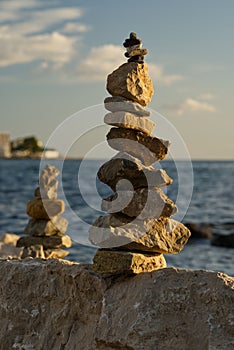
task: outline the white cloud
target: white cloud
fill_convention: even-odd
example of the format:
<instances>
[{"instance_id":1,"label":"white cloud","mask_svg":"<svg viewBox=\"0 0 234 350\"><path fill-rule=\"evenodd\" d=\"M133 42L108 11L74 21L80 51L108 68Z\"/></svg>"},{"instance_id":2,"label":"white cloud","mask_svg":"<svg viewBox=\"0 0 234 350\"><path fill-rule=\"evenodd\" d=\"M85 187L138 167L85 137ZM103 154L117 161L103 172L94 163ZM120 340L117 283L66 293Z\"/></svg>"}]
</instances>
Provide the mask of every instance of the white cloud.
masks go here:
<instances>
[{"instance_id":1,"label":"white cloud","mask_svg":"<svg viewBox=\"0 0 234 350\"><path fill-rule=\"evenodd\" d=\"M165 74L165 70L164 67L160 64L149 63L148 65L149 67L149 73L152 79L156 81L160 84L162 85L169 86L176 82L180 81L184 79L184 76L176 74L170 75Z\"/></svg>"},{"instance_id":2,"label":"white cloud","mask_svg":"<svg viewBox=\"0 0 234 350\"><path fill-rule=\"evenodd\" d=\"M5 67L16 64L27 63L40 60L46 67L45 61L53 63L53 68L62 68L64 64L70 62L77 50L76 45L80 38L76 36L71 37L61 30L68 24L72 25L71 21L79 20L83 14L82 8L72 7L48 8L41 10L43 3L37 0L10 0L0 2L0 67ZM74 22L77 30L80 25L80 33L85 31L85 26Z\"/></svg>"},{"instance_id":3,"label":"white cloud","mask_svg":"<svg viewBox=\"0 0 234 350\"><path fill-rule=\"evenodd\" d=\"M121 46L115 45L110 44L92 48L90 52L86 58L78 65L77 70L79 75L79 79L85 81L89 82L94 81L105 81L107 75L120 65L126 62L126 58L124 56L124 50ZM149 70L149 74L153 80L155 79L156 81L168 86L180 80L184 79L184 77L177 75L166 75L164 71L164 67L158 64L148 63Z\"/></svg>"},{"instance_id":4,"label":"white cloud","mask_svg":"<svg viewBox=\"0 0 234 350\"><path fill-rule=\"evenodd\" d=\"M177 115L182 115L190 113L201 112L216 112L216 108L212 105L206 102L200 101L196 99L190 98L188 98L180 104L180 106L175 109Z\"/></svg>"},{"instance_id":5,"label":"white cloud","mask_svg":"<svg viewBox=\"0 0 234 350\"><path fill-rule=\"evenodd\" d=\"M39 60L48 61L56 63L64 64L70 61L71 58L74 53L74 48L73 48L75 39L67 37L59 33L55 32L50 34L38 35L31 37L26 38L15 33L15 35L11 35L5 34L0 31L0 67L4 67L15 64L33 62L31 61Z\"/></svg>"},{"instance_id":6,"label":"white cloud","mask_svg":"<svg viewBox=\"0 0 234 350\"><path fill-rule=\"evenodd\" d=\"M124 50L121 46L115 45L105 45L98 47L93 47L88 55L77 67L78 79L82 81L90 82L97 81L106 81L106 76L110 73L116 68L125 62L124 55Z\"/></svg>"},{"instance_id":7,"label":"white cloud","mask_svg":"<svg viewBox=\"0 0 234 350\"><path fill-rule=\"evenodd\" d=\"M205 100L213 100L217 97L216 96L210 93L205 93L201 95L200 98L200 99Z\"/></svg>"},{"instance_id":8,"label":"white cloud","mask_svg":"<svg viewBox=\"0 0 234 350\"><path fill-rule=\"evenodd\" d=\"M83 33L88 31L92 28L91 27L84 24L75 23L73 22L68 22L70 23L66 23L66 24L62 30L63 33Z\"/></svg>"}]
</instances>

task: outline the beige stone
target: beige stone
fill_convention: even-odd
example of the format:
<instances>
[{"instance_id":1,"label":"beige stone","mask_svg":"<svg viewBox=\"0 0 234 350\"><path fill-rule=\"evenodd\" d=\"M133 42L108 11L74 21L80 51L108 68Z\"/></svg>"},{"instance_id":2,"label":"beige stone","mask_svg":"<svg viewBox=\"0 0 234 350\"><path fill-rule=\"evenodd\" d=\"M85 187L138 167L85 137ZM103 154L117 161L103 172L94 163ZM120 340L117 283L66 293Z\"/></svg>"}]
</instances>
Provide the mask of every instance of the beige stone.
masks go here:
<instances>
[{"instance_id":1,"label":"beige stone","mask_svg":"<svg viewBox=\"0 0 234 350\"><path fill-rule=\"evenodd\" d=\"M107 80L107 85L106 87L109 93L113 96L121 96L145 106L150 103L153 93L154 93L152 81L148 74L148 67L146 63L129 62L122 65L112 73L108 75Z\"/></svg>"},{"instance_id":2,"label":"beige stone","mask_svg":"<svg viewBox=\"0 0 234 350\"><path fill-rule=\"evenodd\" d=\"M113 213L120 212L130 217L136 217L139 219L151 218L168 217L177 213L177 209L173 201L168 198L160 188L154 188L150 189L144 188L140 188L134 191L120 191L112 195L107 198L102 200L102 204L101 209L109 213Z\"/></svg>"},{"instance_id":3,"label":"beige stone","mask_svg":"<svg viewBox=\"0 0 234 350\"><path fill-rule=\"evenodd\" d=\"M29 200L27 204L27 214L33 218L36 219L49 219L62 213L63 213L65 208L64 203L62 200L55 200L35 198L36 199Z\"/></svg>"},{"instance_id":4,"label":"beige stone","mask_svg":"<svg viewBox=\"0 0 234 350\"><path fill-rule=\"evenodd\" d=\"M104 102L105 106L106 109L112 112L125 111L131 113L140 117L143 117L150 116L151 112L143 107L139 103L128 100L123 97L119 96L111 96L113 97L109 97L105 98Z\"/></svg>"},{"instance_id":5,"label":"beige stone","mask_svg":"<svg viewBox=\"0 0 234 350\"><path fill-rule=\"evenodd\" d=\"M5 244L16 244L16 243L19 238L19 236L15 234L11 233L3 233L0 237L0 242L4 243Z\"/></svg>"},{"instance_id":6,"label":"beige stone","mask_svg":"<svg viewBox=\"0 0 234 350\"><path fill-rule=\"evenodd\" d=\"M168 148L170 145L169 141L162 140L152 136L146 135L140 131L136 130L127 129L121 128L111 128L109 132L106 137L108 142L109 146L121 152L125 152L141 160L144 165L149 166L156 162L165 158L168 152Z\"/></svg>"},{"instance_id":7,"label":"beige stone","mask_svg":"<svg viewBox=\"0 0 234 350\"><path fill-rule=\"evenodd\" d=\"M181 223L169 218L151 219L140 220L138 219L131 220L126 216L118 214L112 214L107 216L99 216L89 230L89 238L92 243L102 248L108 248L118 247L122 250L150 252L154 252L168 254L175 254L179 253L187 242L190 236L190 231Z\"/></svg>"},{"instance_id":8,"label":"beige stone","mask_svg":"<svg viewBox=\"0 0 234 350\"><path fill-rule=\"evenodd\" d=\"M138 274L144 272L151 272L166 267L166 260L162 254L143 254L132 252L116 251L110 250L98 249L96 253L93 260L93 268L95 272L107 274Z\"/></svg>"},{"instance_id":9,"label":"beige stone","mask_svg":"<svg viewBox=\"0 0 234 350\"><path fill-rule=\"evenodd\" d=\"M52 249L46 249L45 251L44 249L45 258L47 259L54 258L58 259L62 259L68 255L69 253L68 251L61 249L56 249L50 250Z\"/></svg>"},{"instance_id":10,"label":"beige stone","mask_svg":"<svg viewBox=\"0 0 234 350\"><path fill-rule=\"evenodd\" d=\"M56 179L60 172L55 166L47 164L43 169L40 176L39 181L39 186L40 187L35 190L35 196L38 197L48 199L55 199L57 198L57 194L58 182Z\"/></svg>"},{"instance_id":11,"label":"beige stone","mask_svg":"<svg viewBox=\"0 0 234 350\"><path fill-rule=\"evenodd\" d=\"M57 216L56 216L49 220L44 219L40 219L34 220L36 219L30 219L24 231L24 233L29 235L36 236L50 236L57 235L61 236L62 235L66 232L68 224L68 222L65 218Z\"/></svg>"},{"instance_id":12,"label":"beige stone","mask_svg":"<svg viewBox=\"0 0 234 350\"><path fill-rule=\"evenodd\" d=\"M22 248L18 248L17 249L16 244L19 238L19 236L15 234L11 233L5 233L0 236L0 257L1 259L14 258L20 258L22 254L23 249Z\"/></svg>"},{"instance_id":13,"label":"beige stone","mask_svg":"<svg viewBox=\"0 0 234 350\"><path fill-rule=\"evenodd\" d=\"M114 158L102 165L98 171L98 178L103 182L112 188L113 191L120 190L129 190L136 189L140 187L160 187L172 184L172 180L163 169L156 169L152 167L146 167L137 159L125 153L118 153Z\"/></svg>"},{"instance_id":14,"label":"beige stone","mask_svg":"<svg viewBox=\"0 0 234 350\"><path fill-rule=\"evenodd\" d=\"M150 135L155 127L155 123L147 118L135 116L134 114L128 112L120 111L121 112L110 113L106 114L104 118L104 122L109 125L117 126L121 128L124 128L138 130L148 135Z\"/></svg>"},{"instance_id":15,"label":"beige stone","mask_svg":"<svg viewBox=\"0 0 234 350\"><path fill-rule=\"evenodd\" d=\"M28 247L38 245L42 245L44 249L50 249L64 247L71 247L72 243L70 237L66 235L62 236L57 236L41 237L25 236L20 238L17 243L17 247Z\"/></svg>"},{"instance_id":16,"label":"beige stone","mask_svg":"<svg viewBox=\"0 0 234 350\"><path fill-rule=\"evenodd\" d=\"M47 260L36 259L1 261L0 276L1 285L0 294L0 343L3 350L13 349L94 350L121 349L130 350L154 350L158 349L169 350L196 350L212 349L232 350L234 345L233 328L234 306L234 279L222 273L209 271L194 271L171 268L166 268L151 272L130 276L105 276L93 272L91 266L53 259Z\"/></svg>"},{"instance_id":17,"label":"beige stone","mask_svg":"<svg viewBox=\"0 0 234 350\"><path fill-rule=\"evenodd\" d=\"M125 153L118 153L114 158L102 165L98 171L98 178L103 182L112 188L113 191L120 190L130 190L135 189L141 187L160 187L172 184L172 180L163 169L156 169L152 167L146 167L137 159Z\"/></svg>"}]
</instances>

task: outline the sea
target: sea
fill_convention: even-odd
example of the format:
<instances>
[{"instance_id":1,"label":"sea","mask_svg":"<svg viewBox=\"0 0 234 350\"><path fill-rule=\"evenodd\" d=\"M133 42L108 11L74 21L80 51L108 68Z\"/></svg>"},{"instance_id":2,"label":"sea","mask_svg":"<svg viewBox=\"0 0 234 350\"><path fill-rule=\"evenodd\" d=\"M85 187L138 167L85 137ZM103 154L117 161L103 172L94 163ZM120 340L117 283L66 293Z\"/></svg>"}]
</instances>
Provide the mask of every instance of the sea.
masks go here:
<instances>
[{"instance_id":1,"label":"sea","mask_svg":"<svg viewBox=\"0 0 234 350\"><path fill-rule=\"evenodd\" d=\"M0 234L7 232L22 235L29 218L26 213L26 202L34 197L34 190L38 185L39 170L46 164L52 164L60 168L58 197L65 201L65 211L63 215L69 222L67 234L71 236L73 244L66 259L72 261L84 263L91 263L97 248L89 242L88 233L89 228L97 217L105 214L100 210L101 200L112 193L109 187L98 180L96 175L99 168L106 160L83 160L71 159L65 160L41 161L37 159L1 159L0 164ZM234 232L234 161L195 161L191 163L187 161L161 161L160 165L174 181L172 185L164 188L168 196L176 203L178 210L175 219L184 223L192 223L200 225L208 224L213 234L226 235ZM234 250L230 248L212 246L210 239L190 239L188 243L179 254L165 256L168 266L196 270L203 269L222 272L234 277Z\"/></svg>"}]
</instances>

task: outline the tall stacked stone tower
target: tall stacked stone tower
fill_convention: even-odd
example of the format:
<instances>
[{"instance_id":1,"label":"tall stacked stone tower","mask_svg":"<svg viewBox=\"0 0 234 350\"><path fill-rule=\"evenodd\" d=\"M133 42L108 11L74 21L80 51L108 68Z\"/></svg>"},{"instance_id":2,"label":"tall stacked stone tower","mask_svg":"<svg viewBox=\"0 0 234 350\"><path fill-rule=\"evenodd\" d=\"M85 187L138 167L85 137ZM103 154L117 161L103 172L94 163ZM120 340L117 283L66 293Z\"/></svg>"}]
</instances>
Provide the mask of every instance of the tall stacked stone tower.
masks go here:
<instances>
[{"instance_id":1,"label":"tall stacked stone tower","mask_svg":"<svg viewBox=\"0 0 234 350\"><path fill-rule=\"evenodd\" d=\"M129 38L125 40L124 45L128 62L122 65L107 77L107 90L112 96L105 99L105 108L111 112L105 115L104 122L112 127L107 135L107 140L110 147L119 151L111 160L101 166L98 172L98 178L112 189L115 193L102 201L102 210L109 214L98 217L89 231L90 241L101 248L95 253L93 269L101 273L139 273L166 267L166 262L163 254L174 254L179 253L186 243L190 235L189 230L182 224L170 218L177 210L175 204L164 193L160 187L172 184L172 180L163 169L155 169L152 164L165 158L170 142L150 135L155 126L154 122L149 119L150 111L144 108L151 100L154 91L151 79L148 74L148 68L143 58L147 53L147 49L142 49L142 41L138 39L135 33L131 33Z\"/></svg>"}]
</instances>

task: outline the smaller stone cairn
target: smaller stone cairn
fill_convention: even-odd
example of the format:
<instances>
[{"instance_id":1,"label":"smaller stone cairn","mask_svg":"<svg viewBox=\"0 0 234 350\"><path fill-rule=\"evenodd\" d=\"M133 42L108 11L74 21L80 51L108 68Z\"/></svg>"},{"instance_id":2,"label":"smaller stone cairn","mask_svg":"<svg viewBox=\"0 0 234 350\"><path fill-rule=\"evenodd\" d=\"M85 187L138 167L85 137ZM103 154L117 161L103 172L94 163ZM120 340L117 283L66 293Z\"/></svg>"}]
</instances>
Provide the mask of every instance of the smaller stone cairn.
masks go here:
<instances>
[{"instance_id":1,"label":"smaller stone cairn","mask_svg":"<svg viewBox=\"0 0 234 350\"><path fill-rule=\"evenodd\" d=\"M58 180L56 179L59 174L59 170L55 167L51 165L46 165L41 174L39 180L39 186L35 190L35 198L27 202L27 214L31 217L24 231L28 236L21 237L17 242L17 247L24 247L24 248L21 258L31 257L36 258L63 258L68 255L68 251L60 248L63 247L69 248L72 244L70 237L65 234L69 222L64 218L60 216L64 211L65 208L63 200L57 199Z\"/></svg>"},{"instance_id":2,"label":"smaller stone cairn","mask_svg":"<svg viewBox=\"0 0 234 350\"><path fill-rule=\"evenodd\" d=\"M163 254L176 254L182 250L190 235L190 231L182 224L170 218L178 211L175 205L164 193L160 187L172 184L172 180L163 169L155 169L152 164L165 158L168 152L169 142L150 135L156 124L149 119L150 111L144 108L150 101L154 92L151 79L148 74L148 67L143 58L147 53L147 49L142 49L142 41L138 39L135 33L131 33L129 38L123 44L127 51L125 55L129 60L107 76L107 90L112 95L104 100L105 108L111 112L105 115L104 122L109 125L113 126L107 135L107 140L110 147L120 152L110 160L101 166L97 174L99 179L113 190L114 194L102 200L102 210L106 211L108 215L98 217L89 230L89 238L92 243L100 247L95 254L93 267L95 271L102 273L136 273L147 272L166 267L166 262Z\"/></svg>"}]
</instances>

